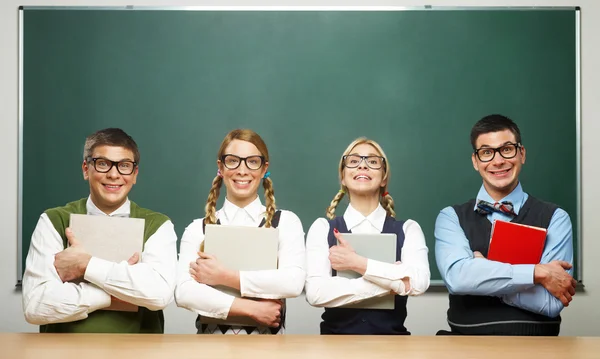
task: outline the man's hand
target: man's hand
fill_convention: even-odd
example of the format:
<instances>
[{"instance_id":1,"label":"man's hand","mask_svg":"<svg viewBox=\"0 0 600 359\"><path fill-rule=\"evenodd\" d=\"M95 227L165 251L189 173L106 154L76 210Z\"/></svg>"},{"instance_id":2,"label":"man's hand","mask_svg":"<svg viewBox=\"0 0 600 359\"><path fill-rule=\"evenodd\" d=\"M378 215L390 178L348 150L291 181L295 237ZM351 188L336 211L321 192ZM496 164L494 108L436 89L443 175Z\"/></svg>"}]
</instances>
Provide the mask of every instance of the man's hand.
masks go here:
<instances>
[{"instance_id":1,"label":"man's hand","mask_svg":"<svg viewBox=\"0 0 600 359\"><path fill-rule=\"evenodd\" d=\"M332 269L339 271L344 270L352 270L362 275L366 272L367 264L367 259L357 254L350 244L343 239L341 234L334 228L334 235L340 244L331 247L329 251L330 252L329 257Z\"/></svg>"},{"instance_id":2,"label":"man's hand","mask_svg":"<svg viewBox=\"0 0 600 359\"><path fill-rule=\"evenodd\" d=\"M140 259L140 256L138 252L135 252L127 261L129 265L133 265L138 263Z\"/></svg>"},{"instance_id":3,"label":"man's hand","mask_svg":"<svg viewBox=\"0 0 600 359\"><path fill-rule=\"evenodd\" d=\"M543 285L551 294L562 302L565 307L568 306L575 294L576 280L565 271L573 267L569 262L555 260L545 264L537 264L534 268L534 283Z\"/></svg>"},{"instance_id":4,"label":"man's hand","mask_svg":"<svg viewBox=\"0 0 600 359\"><path fill-rule=\"evenodd\" d=\"M121 311L136 312L138 311L138 306L122 300L116 297L111 295L111 305L103 310ZM139 262L140 256L138 252L136 252L128 259L127 263L130 265L134 265Z\"/></svg>"},{"instance_id":5,"label":"man's hand","mask_svg":"<svg viewBox=\"0 0 600 359\"><path fill-rule=\"evenodd\" d=\"M88 264L92 256L88 254L80 243L73 234L70 228L66 228L65 233L69 243L69 247L55 255L54 265L58 274L63 282L71 282L83 279Z\"/></svg>"}]
</instances>

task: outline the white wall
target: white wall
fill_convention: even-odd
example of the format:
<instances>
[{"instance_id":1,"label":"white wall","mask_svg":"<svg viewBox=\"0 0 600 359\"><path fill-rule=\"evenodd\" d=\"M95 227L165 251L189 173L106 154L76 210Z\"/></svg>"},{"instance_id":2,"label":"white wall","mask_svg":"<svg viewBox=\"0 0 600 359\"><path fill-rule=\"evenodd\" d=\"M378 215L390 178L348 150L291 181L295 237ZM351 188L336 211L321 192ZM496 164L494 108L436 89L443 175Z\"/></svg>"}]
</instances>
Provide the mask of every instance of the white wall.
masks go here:
<instances>
[{"instance_id":1,"label":"white wall","mask_svg":"<svg viewBox=\"0 0 600 359\"><path fill-rule=\"evenodd\" d=\"M600 253L600 241L595 237L600 231L600 221L594 217L600 216L600 211L594 209L593 202L600 202L600 187L596 187L600 173L597 147L594 140L600 135L600 122L595 118L600 112L600 47L597 42L600 31L600 0L524 1L465 0L453 2L437 0L415 1L398 0L394 1L312 1L308 2L292 1L222 1L148 1L134 0L90 1L80 2L73 0L57 1L1 0L0 6L0 152L2 159L0 163L0 187L1 191L0 212L0 253L5 257L0 263L0 332L26 332L37 331L37 327L27 324L22 315L21 294L14 289L17 275L17 176L18 120L17 116L18 54L18 6L49 5L85 5L122 6L126 5L175 6L245 5L316 5L320 3L331 5L420 6L424 5L445 6L580 6L582 10L582 85L583 231L583 271L586 290L576 295L570 307L563 311L563 335L580 336L600 336L600 310L596 309L600 301L600 263L595 261ZM415 335L430 335L445 325L445 313L448 304L447 293L427 293L421 297L409 299L407 326ZM299 334L318 334L320 310L308 306L302 297L289 301L288 320L288 333ZM194 333L194 315L172 305L166 311L166 333Z\"/></svg>"}]
</instances>

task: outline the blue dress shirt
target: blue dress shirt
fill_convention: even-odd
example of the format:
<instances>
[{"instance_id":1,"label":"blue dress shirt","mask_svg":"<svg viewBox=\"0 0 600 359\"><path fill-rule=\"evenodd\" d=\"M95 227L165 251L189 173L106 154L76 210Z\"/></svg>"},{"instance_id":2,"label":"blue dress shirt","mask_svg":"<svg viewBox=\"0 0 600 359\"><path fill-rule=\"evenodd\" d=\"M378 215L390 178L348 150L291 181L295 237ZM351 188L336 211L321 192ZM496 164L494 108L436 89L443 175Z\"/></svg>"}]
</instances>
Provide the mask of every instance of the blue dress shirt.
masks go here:
<instances>
[{"instance_id":1,"label":"blue dress shirt","mask_svg":"<svg viewBox=\"0 0 600 359\"><path fill-rule=\"evenodd\" d=\"M562 302L551 294L540 284L534 285L534 265L512 265L480 258L475 258L463 229L461 228L457 214L452 207L445 207L438 216L435 225L435 255L438 268L448 289L451 294L466 295L499 296L507 304L550 317L557 317L563 308ZM559 207L553 214L547 232L546 242L540 263L548 263L553 260L562 260L573 264L573 250L572 227L569 215ZM517 215L528 197L519 184L511 193L499 201L512 201L514 210ZM511 215L492 211L486 218L492 222L497 219L508 221L514 219ZM494 202L482 184L476 199ZM566 272L572 275L573 267Z\"/></svg>"}]
</instances>

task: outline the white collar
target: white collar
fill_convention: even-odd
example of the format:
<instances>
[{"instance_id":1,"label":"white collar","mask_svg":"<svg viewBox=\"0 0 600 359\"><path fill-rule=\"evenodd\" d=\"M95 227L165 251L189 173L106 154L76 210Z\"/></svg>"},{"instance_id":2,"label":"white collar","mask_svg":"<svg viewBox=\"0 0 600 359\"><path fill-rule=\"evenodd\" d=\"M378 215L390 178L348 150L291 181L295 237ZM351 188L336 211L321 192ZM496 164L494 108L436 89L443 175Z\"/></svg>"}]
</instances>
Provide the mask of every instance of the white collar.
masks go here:
<instances>
[{"instance_id":1,"label":"white collar","mask_svg":"<svg viewBox=\"0 0 600 359\"><path fill-rule=\"evenodd\" d=\"M87 215L102 215L114 217L130 217L130 202L128 198L126 200L124 204L114 211L108 215L102 211L95 205L91 199L91 196L88 197L86 204Z\"/></svg>"},{"instance_id":2,"label":"white collar","mask_svg":"<svg viewBox=\"0 0 600 359\"><path fill-rule=\"evenodd\" d=\"M232 221L240 210L244 211L247 215L251 217L253 221L258 222L261 220L265 212L265 208L262 204L259 197L257 195L256 199L246 206L241 208L231 202L226 198L225 198L222 210L226 217L228 222Z\"/></svg>"},{"instance_id":3,"label":"white collar","mask_svg":"<svg viewBox=\"0 0 600 359\"><path fill-rule=\"evenodd\" d=\"M348 230L350 230L360 224L366 220L375 228L382 232L383 226L387 213L383 207L379 204L376 209L367 216L366 217L349 204L343 216L345 222Z\"/></svg>"}]
</instances>

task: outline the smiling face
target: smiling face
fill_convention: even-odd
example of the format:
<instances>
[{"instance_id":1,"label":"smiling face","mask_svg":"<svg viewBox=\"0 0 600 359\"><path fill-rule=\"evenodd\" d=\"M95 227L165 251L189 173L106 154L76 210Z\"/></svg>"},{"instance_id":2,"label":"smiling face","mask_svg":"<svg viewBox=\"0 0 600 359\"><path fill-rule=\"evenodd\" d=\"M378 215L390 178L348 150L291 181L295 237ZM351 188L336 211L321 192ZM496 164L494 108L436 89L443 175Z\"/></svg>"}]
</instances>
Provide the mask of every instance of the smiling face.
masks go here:
<instances>
[{"instance_id":1,"label":"smiling face","mask_svg":"<svg viewBox=\"0 0 600 359\"><path fill-rule=\"evenodd\" d=\"M380 159L372 159L370 163L367 163L368 159L364 158L354 157L355 159L348 162L344 166L341 174L342 176L341 181L343 186L347 189L350 196L363 196L368 195L379 196L381 189L385 187L387 180L385 177L385 162ZM382 155L373 145L366 143L362 143L355 146L349 151L348 155L365 156L377 156L381 157ZM381 167L378 169L374 169L370 167ZM379 160L379 164L375 162ZM347 167L349 165L354 168Z\"/></svg>"},{"instance_id":2,"label":"smiling face","mask_svg":"<svg viewBox=\"0 0 600 359\"><path fill-rule=\"evenodd\" d=\"M263 156L256 146L250 142L236 139L230 142L223 152L223 155L232 155L241 158L247 158L247 161L233 161L231 162L226 159L227 164L218 159L217 163L223 177L223 181L227 189L227 199L238 207L243 208L258 197L258 188L261 184L261 180L265 174L269 165L265 160L258 169L250 169L259 167L258 159L254 156ZM233 169L227 167L234 167L240 165ZM249 167L247 162L251 162Z\"/></svg>"},{"instance_id":3,"label":"smiling face","mask_svg":"<svg viewBox=\"0 0 600 359\"><path fill-rule=\"evenodd\" d=\"M107 173L101 173L96 170L92 161L88 159L82 163L83 178L89 182L91 200L100 210L109 215L124 204L127 199L128 194L136 182L138 171L137 165L131 175L123 175L118 172L117 166L113 166ZM134 161L134 155L132 151L123 147L103 145L95 147L91 156L93 158L99 158L117 162L124 161Z\"/></svg>"},{"instance_id":4,"label":"smiling face","mask_svg":"<svg viewBox=\"0 0 600 359\"><path fill-rule=\"evenodd\" d=\"M474 154L472 154L472 160L473 166L481 175L485 189L492 198L497 201L505 197L512 192L519 182L518 177L526 158L526 152L524 147L517 149L517 153L515 157L507 159L502 157L497 151L490 162L481 162L479 158ZM496 149L510 143L516 143L517 140L514 134L508 129L501 131L485 133L478 136L475 145L477 149L486 148Z\"/></svg>"}]
</instances>

